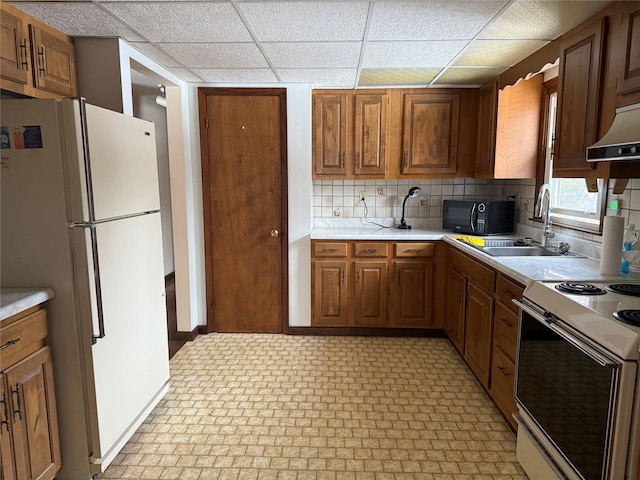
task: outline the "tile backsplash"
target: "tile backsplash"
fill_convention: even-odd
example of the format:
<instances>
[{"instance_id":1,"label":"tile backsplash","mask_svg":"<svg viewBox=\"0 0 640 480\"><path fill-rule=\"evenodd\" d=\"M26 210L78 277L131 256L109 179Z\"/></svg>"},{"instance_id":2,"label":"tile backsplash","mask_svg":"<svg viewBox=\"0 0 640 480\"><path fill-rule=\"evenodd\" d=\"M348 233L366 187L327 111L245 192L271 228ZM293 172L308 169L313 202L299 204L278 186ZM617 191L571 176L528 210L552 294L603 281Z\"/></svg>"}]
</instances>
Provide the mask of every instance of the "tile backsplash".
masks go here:
<instances>
[{"instance_id":1,"label":"tile backsplash","mask_svg":"<svg viewBox=\"0 0 640 480\"><path fill-rule=\"evenodd\" d=\"M348 220L368 220L388 225L399 223L402 213L402 203L410 188L416 186L422 189L421 196L407 200L405 214L408 223L415 222L427 223L432 226L441 224L443 199L471 200L475 199L490 200L505 199L515 195L517 233L539 239L541 235L541 223L530 219L533 214L535 194L535 181L531 179L519 180L464 179L406 180L313 180L313 215L315 220L323 225L338 224ZM609 186L607 205L611 200L618 199L621 209L619 214L625 218L625 225L632 223L640 229L640 179L631 179L624 193L617 195L612 194L613 180ZM594 258L599 258L600 236L576 230L554 226L556 236L555 241L568 241L573 248ZM366 202L360 201L360 192L366 192Z\"/></svg>"}]
</instances>

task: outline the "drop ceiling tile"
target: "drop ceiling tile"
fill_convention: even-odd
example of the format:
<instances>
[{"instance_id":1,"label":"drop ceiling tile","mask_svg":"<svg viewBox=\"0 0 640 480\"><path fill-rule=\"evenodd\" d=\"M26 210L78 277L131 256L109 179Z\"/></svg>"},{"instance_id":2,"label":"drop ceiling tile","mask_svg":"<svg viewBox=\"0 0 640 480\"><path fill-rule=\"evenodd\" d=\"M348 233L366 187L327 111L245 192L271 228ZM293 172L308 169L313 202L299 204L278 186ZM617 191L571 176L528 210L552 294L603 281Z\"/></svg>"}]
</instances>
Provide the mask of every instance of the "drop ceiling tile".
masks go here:
<instances>
[{"instance_id":1,"label":"drop ceiling tile","mask_svg":"<svg viewBox=\"0 0 640 480\"><path fill-rule=\"evenodd\" d=\"M366 42L363 64L365 68L395 67L418 68L422 67L445 66L467 45L468 41L408 41L404 42Z\"/></svg>"},{"instance_id":2,"label":"drop ceiling tile","mask_svg":"<svg viewBox=\"0 0 640 480\"><path fill-rule=\"evenodd\" d=\"M141 36L116 18L93 3L83 2L21 2L17 3L11 2L11 4L20 10L53 27L71 36L94 36L119 37L132 42L144 40Z\"/></svg>"},{"instance_id":3,"label":"drop ceiling tile","mask_svg":"<svg viewBox=\"0 0 640 480\"><path fill-rule=\"evenodd\" d=\"M453 66L512 66L544 46L549 42L542 40L475 40L456 60Z\"/></svg>"},{"instance_id":4,"label":"drop ceiling tile","mask_svg":"<svg viewBox=\"0 0 640 480\"><path fill-rule=\"evenodd\" d=\"M430 83L436 75L440 72L441 68L396 68L382 69L369 68L361 70L358 86L424 86Z\"/></svg>"},{"instance_id":5,"label":"drop ceiling tile","mask_svg":"<svg viewBox=\"0 0 640 480\"><path fill-rule=\"evenodd\" d=\"M605 1L556 1L534 0L516 0L478 37L482 39L529 39L552 40L574 27L601 9L609 2Z\"/></svg>"},{"instance_id":6,"label":"drop ceiling tile","mask_svg":"<svg viewBox=\"0 0 640 480\"><path fill-rule=\"evenodd\" d=\"M264 83L275 83L279 81L271 69L207 69L191 68L190 71L201 78L206 82L225 83L251 84Z\"/></svg>"},{"instance_id":7,"label":"drop ceiling tile","mask_svg":"<svg viewBox=\"0 0 640 480\"><path fill-rule=\"evenodd\" d=\"M187 69L181 68L172 68L171 71L179 77L188 82L199 83L204 80L191 71Z\"/></svg>"},{"instance_id":8,"label":"drop ceiling tile","mask_svg":"<svg viewBox=\"0 0 640 480\"><path fill-rule=\"evenodd\" d=\"M494 78L507 69L506 67L450 67L434 82L434 86L453 85L475 86L479 86L491 79Z\"/></svg>"},{"instance_id":9,"label":"drop ceiling tile","mask_svg":"<svg viewBox=\"0 0 640 480\"><path fill-rule=\"evenodd\" d=\"M317 87L353 88L355 84L357 70L355 69L277 69L277 73L283 82L288 83L312 83Z\"/></svg>"},{"instance_id":10,"label":"drop ceiling tile","mask_svg":"<svg viewBox=\"0 0 640 480\"><path fill-rule=\"evenodd\" d=\"M131 44L134 48L160 64L170 68L175 67L182 67L181 63L159 48L153 44L148 43L136 42L132 42Z\"/></svg>"},{"instance_id":11,"label":"drop ceiling tile","mask_svg":"<svg viewBox=\"0 0 640 480\"><path fill-rule=\"evenodd\" d=\"M261 43L265 53L275 68L289 68L293 69L306 68L353 68L359 61L362 42L273 42Z\"/></svg>"},{"instance_id":12,"label":"drop ceiling tile","mask_svg":"<svg viewBox=\"0 0 640 480\"><path fill-rule=\"evenodd\" d=\"M394 1L372 2L373 14L367 40L457 40L473 38L485 25L507 3L504 1L435 1Z\"/></svg>"},{"instance_id":13,"label":"drop ceiling tile","mask_svg":"<svg viewBox=\"0 0 640 480\"><path fill-rule=\"evenodd\" d=\"M269 66L263 55L257 46L253 43L159 43L158 45L170 55L176 58L179 58L183 66L197 68L215 68L231 69L254 68L268 68Z\"/></svg>"},{"instance_id":14,"label":"drop ceiling tile","mask_svg":"<svg viewBox=\"0 0 640 480\"><path fill-rule=\"evenodd\" d=\"M142 3L106 3L102 5L152 42L251 42L253 39L230 3L208 2L195 3L189 2L146 2Z\"/></svg>"},{"instance_id":15,"label":"drop ceiling tile","mask_svg":"<svg viewBox=\"0 0 640 480\"><path fill-rule=\"evenodd\" d=\"M240 2L236 4L250 25L258 40L275 42L289 41L362 41L367 18L368 2L333 2L313 1L309 2L287 1L285 2Z\"/></svg>"}]
</instances>

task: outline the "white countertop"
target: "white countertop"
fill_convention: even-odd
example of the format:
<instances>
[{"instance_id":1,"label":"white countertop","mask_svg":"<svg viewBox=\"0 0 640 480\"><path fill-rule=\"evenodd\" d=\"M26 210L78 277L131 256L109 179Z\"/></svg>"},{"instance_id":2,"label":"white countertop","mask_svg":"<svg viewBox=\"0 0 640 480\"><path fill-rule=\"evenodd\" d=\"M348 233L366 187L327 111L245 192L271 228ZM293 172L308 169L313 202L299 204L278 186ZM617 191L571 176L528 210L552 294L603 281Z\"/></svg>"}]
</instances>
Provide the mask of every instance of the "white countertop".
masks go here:
<instances>
[{"instance_id":1,"label":"white countertop","mask_svg":"<svg viewBox=\"0 0 640 480\"><path fill-rule=\"evenodd\" d=\"M54 297L54 291L49 288L0 288L0 321L46 301Z\"/></svg>"},{"instance_id":2,"label":"white countertop","mask_svg":"<svg viewBox=\"0 0 640 480\"><path fill-rule=\"evenodd\" d=\"M629 276L617 275L600 275L600 262L590 257L493 257L451 237L460 235L436 229L425 229L417 228L409 230L401 230L393 228L369 227L353 227L339 228L323 227L313 229L310 239L319 240L345 240L428 241L442 240L457 247L462 251L492 267L524 285L533 280L578 281L592 281L613 282L634 279L640 280L640 273L633 273ZM506 235L498 238L517 238L519 237Z\"/></svg>"}]
</instances>

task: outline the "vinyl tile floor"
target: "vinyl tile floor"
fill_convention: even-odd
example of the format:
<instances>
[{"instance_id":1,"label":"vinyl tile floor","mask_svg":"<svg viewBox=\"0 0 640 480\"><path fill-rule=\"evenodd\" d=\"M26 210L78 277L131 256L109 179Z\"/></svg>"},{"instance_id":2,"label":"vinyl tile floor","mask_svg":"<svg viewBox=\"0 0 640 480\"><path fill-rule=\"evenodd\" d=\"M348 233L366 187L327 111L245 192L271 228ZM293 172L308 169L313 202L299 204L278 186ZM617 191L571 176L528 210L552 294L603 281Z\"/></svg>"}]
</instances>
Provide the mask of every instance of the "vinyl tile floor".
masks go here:
<instances>
[{"instance_id":1,"label":"vinyl tile floor","mask_svg":"<svg viewBox=\"0 0 640 480\"><path fill-rule=\"evenodd\" d=\"M515 435L449 341L441 338L295 336L251 334L208 334L186 344L171 360L171 382L169 391L99 479L167 479L388 480L523 480L527 478L515 457Z\"/></svg>"}]
</instances>

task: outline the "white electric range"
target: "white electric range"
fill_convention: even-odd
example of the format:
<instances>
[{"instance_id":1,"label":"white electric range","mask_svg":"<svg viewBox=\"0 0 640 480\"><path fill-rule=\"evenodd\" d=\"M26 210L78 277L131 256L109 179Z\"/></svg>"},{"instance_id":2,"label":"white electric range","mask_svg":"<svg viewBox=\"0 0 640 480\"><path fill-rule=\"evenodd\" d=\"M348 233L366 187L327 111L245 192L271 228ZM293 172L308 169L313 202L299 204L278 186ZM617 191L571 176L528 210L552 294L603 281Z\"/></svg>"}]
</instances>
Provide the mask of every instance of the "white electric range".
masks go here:
<instances>
[{"instance_id":1,"label":"white electric range","mask_svg":"<svg viewBox=\"0 0 640 480\"><path fill-rule=\"evenodd\" d=\"M532 480L564 479L581 480L620 480L638 477L640 450L640 315L640 282L544 282L537 281L528 285L520 302L520 318L515 393L518 409L518 459Z\"/></svg>"}]
</instances>

